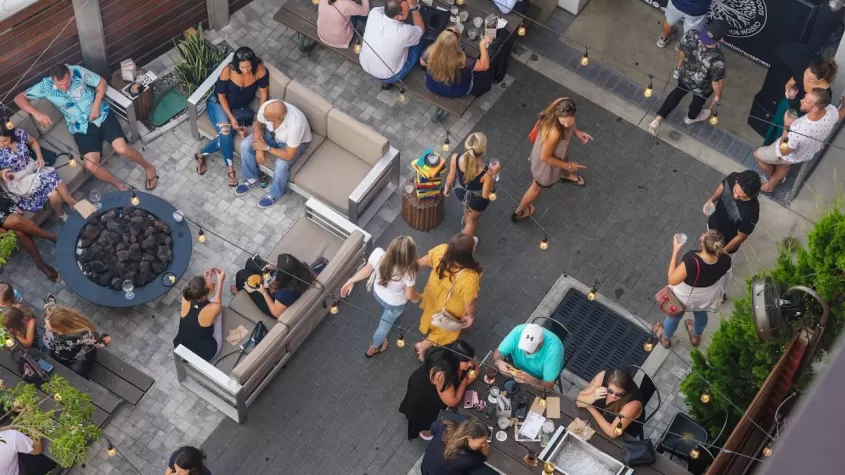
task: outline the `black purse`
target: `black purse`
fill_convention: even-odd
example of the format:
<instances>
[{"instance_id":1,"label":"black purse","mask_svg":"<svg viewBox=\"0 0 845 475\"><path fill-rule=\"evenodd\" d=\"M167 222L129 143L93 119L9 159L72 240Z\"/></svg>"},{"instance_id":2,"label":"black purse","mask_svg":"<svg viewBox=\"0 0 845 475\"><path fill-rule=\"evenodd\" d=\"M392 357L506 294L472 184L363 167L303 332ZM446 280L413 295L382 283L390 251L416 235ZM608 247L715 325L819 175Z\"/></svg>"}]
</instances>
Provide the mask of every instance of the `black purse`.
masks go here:
<instances>
[{"instance_id":1,"label":"black purse","mask_svg":"<svg viewBox=\"0 0 845 475\"><path fill-rule=\"evenodd\" d=\"M655 450L652 442L649 438L644 440L623 441L622 449L623 455L623 460L626 465L632 467L642 465L648 465L654 463L655 459Z\"/></svg>"}]
</instances>

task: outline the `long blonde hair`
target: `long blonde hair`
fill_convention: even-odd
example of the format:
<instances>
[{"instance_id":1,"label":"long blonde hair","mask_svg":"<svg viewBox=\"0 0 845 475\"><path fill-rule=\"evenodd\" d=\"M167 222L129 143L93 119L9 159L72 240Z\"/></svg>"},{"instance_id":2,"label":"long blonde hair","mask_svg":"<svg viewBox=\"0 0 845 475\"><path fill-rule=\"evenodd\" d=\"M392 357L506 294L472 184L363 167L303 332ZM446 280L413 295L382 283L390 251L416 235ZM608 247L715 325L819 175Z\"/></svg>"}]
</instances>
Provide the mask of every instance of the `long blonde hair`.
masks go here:
<instances>
[{"instance_id":1,"label":"long blonde hair","mask_svg":"<svg viewBox=\"0 0 845 475\"><path fill-rule=\"evenodd\" d=\"M566 97L562 97L554 101L539 114L538 125L539 138L545 139L553 128L557 130L561 139L567 139L570 130L562 125L559 120L560 117L568 117L575 116L577 110L574 101Z\"/></svg>"},{"instance_id":2,"label":"long blonde hair","mask_svg":"<svg viewBox=\"0 0 845 475\"><path fill-rule=\"evenodd\" d=\"M472 181L481 171L478 166L478 158L482 156L486 151L487 147L487 138L485 134L480 132L474 132L467 137L464 144L466 150L459 158L459 166L462 166L466 183Z\"/></svg>"},{"instance_id":3,"label":"long blonde hair","mask_svg":"<svg viewBox=\"0 0 845 475\"><path fill-rule=\"evenodd\" d=\"M416 246L414 240L409 236L404 235L393 239L387 249L385 254L380 261L378 267L379 277L378 284L383 287L387 285L391 281L400 281L406 276L415 277L419 269L416 251Z\"/></svg>"},{"instance_id":4,"label":"long blonde hair","mask_svg":"<svg viewBox=\"0 0 845 475\"><path fill-rule=\"evenodd\" d=\"M92 321L75 310L68 308L55 305L45 313L45 320L50 326L52 332L62 335L69 335L81 333L87 331L95 331L96 327Z\"/></svg>"},{"instance_id":5,"label":"long blonde hair","mask_svg":"<svg viewBox=\"0 0 845 475\"><path fill-rule=\"evenodd\" d=\"M469 449L468 440L475 439L489 436L488 428L485 424L476 419L468 419L459 424L448 420L442 421L446 429L443 434L442 439L444 443L444 460L454 459L458 455L460 451Z\"/></svg>"},{"instance_id":6,"label":"long blonde hair","mask_svg":"<svg viewBox=\"0 0 845 475\"><path fill-rule=\"evenodd\" d=\"M460 82L461 76L461 71L466 65L466 56L460 45L460 39L457 32L452 29L446 29L439 34L436 40L428 49L427 70L431 76L436 82L451 85Z\"/></svg>"}]
</instances>

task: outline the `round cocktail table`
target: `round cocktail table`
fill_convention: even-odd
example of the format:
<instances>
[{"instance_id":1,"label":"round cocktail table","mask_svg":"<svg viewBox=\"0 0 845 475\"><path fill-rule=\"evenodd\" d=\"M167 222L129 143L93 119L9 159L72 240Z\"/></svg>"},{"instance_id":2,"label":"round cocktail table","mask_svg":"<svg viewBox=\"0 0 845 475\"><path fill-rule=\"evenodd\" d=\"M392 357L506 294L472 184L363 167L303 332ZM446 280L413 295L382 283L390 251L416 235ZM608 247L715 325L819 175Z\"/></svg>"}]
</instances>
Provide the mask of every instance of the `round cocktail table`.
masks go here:
<instances>
[{"instance_id":1,"label":"round cocktail table","mask_svg":"<svg viewBox=\"0 0 845 475\"><path fill-rule=\"evenodd\" d=\"M159 297L168 291L174 285L165 285L162 281L161 275L145 285L134 289L135 298L128 300L123 291L100 286L84 275L78 264L76 253L78 240L86 221L78 212L73 212L58 234L55 253L57 268L68 289L80 297L93 303L110 307L128 307L140 305ZM193 239L187 221L176 222L172 215L176 208L168 202L151 194L136 192L140 202L135 208L141 209L155 216L170 227L172 240L172 259L163 275L169 272L175 275L177 282L186 271L191 258ZM130 202L131 191L103 193L101 202L102 207L97 213L104 213L112 209L133 206Z\"/></svg>"}]
</instances>

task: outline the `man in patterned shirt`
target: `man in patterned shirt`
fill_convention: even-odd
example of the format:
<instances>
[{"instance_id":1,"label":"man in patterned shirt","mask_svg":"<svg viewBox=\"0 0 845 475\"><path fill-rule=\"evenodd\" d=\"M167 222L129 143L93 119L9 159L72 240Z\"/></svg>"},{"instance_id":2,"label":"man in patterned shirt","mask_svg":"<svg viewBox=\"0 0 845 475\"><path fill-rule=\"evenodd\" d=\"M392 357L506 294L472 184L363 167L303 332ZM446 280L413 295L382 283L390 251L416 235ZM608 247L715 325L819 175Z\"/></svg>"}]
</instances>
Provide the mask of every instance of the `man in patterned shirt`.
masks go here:
<instances>
[{"instance_id":1,"label":"man in patterned shirt","mask_svg":"<svg viewBox=\"0 0 845 475\"><path fill-rule=\"evenodd\" d=\"M662 122L680 102L687 93L691 92L693 96L684 123L691 124L709 119L712 110L720 101L725 75L725 58L719 46L728 31L728 24L724 20L714 19L700 31L694 29L687 32L681 40L681 47L684 57L680 70L677 87L667 96L656 117L649 125L649 132L656 136ZM710 109L702 110L707 98L715 93Z\"/></svg>"},{"instance_id":2,"label":"man in patterned shirt","mask_svg":"<svg viewBox=\"0 0 845 475\"><path fill-rule=\"evenodd\" d=\"M38 111L29 100L45 99L52 103L63 115L69 131L73 136L79 152L84 157L84 165L94 176L122 191L128 190L127 186L120 181L105 168L99 165L104 140L110 142L115 152L139 164L145 169L146 178L145 189L152 190L156 187L158 178L155 168L145 160L138 150L127 143L117 119L110 112L109 106L104 99L107 88L105 80L98 75L80 66L62 64L51 68L50 75L15 97L15 103L24 111L32 115L36 122L43 127L48 127L53 123L48 115Z\"/></svg>"}]
</instances>

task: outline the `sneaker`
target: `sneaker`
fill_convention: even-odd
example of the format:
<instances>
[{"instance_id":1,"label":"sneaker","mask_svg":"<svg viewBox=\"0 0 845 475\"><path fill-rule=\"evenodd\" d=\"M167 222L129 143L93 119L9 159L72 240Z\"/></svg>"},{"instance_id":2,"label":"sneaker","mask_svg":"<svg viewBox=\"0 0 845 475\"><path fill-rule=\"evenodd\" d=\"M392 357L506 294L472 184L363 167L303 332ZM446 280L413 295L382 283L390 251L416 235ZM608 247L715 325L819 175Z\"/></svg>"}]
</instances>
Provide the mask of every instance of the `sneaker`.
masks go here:
<instances>
[{"instance_id":1,"label":"sneaker","mask_svg":"<svg viewBox=\"0 0 845 475\"><path fill-rule=\"evenodd\" d=\"M266 195L258 202L258 206L260 209L264 209L268 208L274 204L278 199L271 196L270 195Z\"/></svg>"},{"instance_id":2,"label":"sneaker","mask_svg":"<svg viewBox=\"0 0 845 475\"><path fill-rule=\"evenodd\" d=\"M382 83L381 86L381 90L384 91L390 90L393 88L393 84L391 83Z\"/></svg>"},{"instance_id":3,"label":"sneaker","mask_svg":"<svg viewBox=\"0 0 845 475\"><path fill-rule=\"evenodd\" d=\"M684 123L689 125L706 120L710 117L711 113L710 109L703 109L695 119L690 119L687 117L684 118Z\"/></svg>"},{"instance_id":4,"label":"sneaker","mask_svg":"<svg viewBox=\"0 0 845 475\"><path fill-rule=\"evenodd\" d=\"M247 193L251 187L255 186L256 182L252 182L252 183L247 180L245 180L235 188L235 195L237 196L241 196Z\"/></svg>"},{"instance_id":5,"label":"sneaker","mask_svg":"<svg viewBox=\"0 0 845 475\"><path fill-rule=\"evenodd\" d=\"M650 134L651 134L656 137L658 134L661 123L661 121L659 121L656 117L649 125L648 129Z\"/></svg>"},{"instance_id":6,"label":"sneaker","mask_svg":"<svg viewBox=\"0 0 845 475\"><path fill-rule=\"evenodd\" d=\"M679 74L680 72L679 68L675 68L673 72L673 77L674 79L678 79L679 78Z\"/></svg>"},{"instance_id":7,"label":"sneaker","mask_svg":"<svg viewBox=\"0 0 845 475\"><path fill-rule=\"evenodd\" d=\"M659 48L664 48L668 45L672 38L672 34L667 38L664 39L662 35L661 35L657 41L656 44Z\"/></svg>"},{"instance_id":8,"label":"sneaker","mask_svg":"<svg viewBox=\"0 0 845 475\"><path fill-rule=\"evenodd\" d=\"M43 298L43 302L45 305L49 304L53 304L57 303L57 299L56 298L52 293L49 293Z\"/></svg>"}]
</instances>

